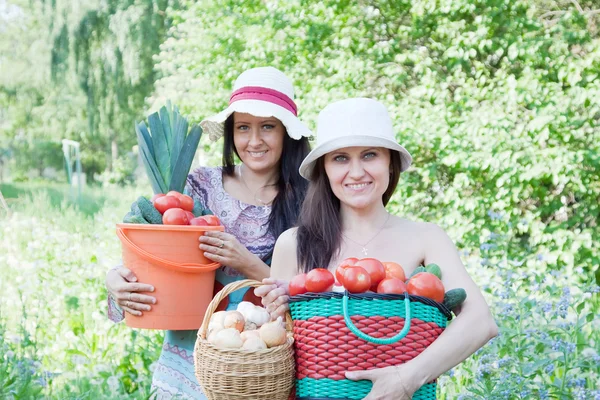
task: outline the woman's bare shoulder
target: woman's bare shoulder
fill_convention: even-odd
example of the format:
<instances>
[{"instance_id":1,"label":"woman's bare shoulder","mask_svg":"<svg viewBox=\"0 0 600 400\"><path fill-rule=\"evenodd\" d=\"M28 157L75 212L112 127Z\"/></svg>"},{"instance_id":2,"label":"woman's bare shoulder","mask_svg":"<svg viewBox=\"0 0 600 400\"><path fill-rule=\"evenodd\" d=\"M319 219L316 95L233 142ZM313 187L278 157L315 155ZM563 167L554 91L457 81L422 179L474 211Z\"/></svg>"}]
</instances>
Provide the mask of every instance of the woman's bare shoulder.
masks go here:
<instances>
[{"instance_id":1,"label":"woman's bare shoulder","mask_svg":"<svg viewBox=\"0 0 600 400\"><path fill-rule=\"evenodd\" d=\"M296 238L296 228L292 228L283 232L277 239L274 250L271 271L271 278L290 280L297 272L296 249L297 251Z\"/></svg>"},{"instance_id":2,"label":"woman's bare shoulder","mask_svg":"<svg viewBox=\"0 0 600 400\"><path fill-rule=\"evenodd\" d=\"M281 243L286 245L291 244L296 245L297 227L293 227L285 231L279 236L277 240L277 244Z\"/></svg>"}]
</instances>

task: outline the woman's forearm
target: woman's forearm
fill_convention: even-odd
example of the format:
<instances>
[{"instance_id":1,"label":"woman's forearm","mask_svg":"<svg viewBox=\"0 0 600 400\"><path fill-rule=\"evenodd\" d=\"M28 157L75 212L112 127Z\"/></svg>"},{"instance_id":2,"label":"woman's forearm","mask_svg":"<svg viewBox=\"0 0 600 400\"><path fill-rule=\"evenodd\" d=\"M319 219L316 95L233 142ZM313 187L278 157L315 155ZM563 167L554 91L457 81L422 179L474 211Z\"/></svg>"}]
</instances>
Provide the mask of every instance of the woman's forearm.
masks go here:
<instances>
[{"instance_id":1,"label":"woman's forearm","mask_svg":"<svg viewBox=\"0 0 600 400\"><path fill-rule=\"evenodd\" d=\"M475 313L461 312L449 325L442 335L418 356L409 362L412 370L417 372L417 377L421 385L434 380L444 373L463 361L497 335L498 329L496 323L487 310Z\"/></svg>"},{"instance_id":2,"label":"woman's forearm","mask_svg":"<svg viewBox=\"0 0 600 400\"><path fill-rule=\"evenodd\" d=\"M253 262L243 266L243 267L237 270L249 279L252 279L260 281L270 276L270 270L269 266L262 261L259 257L255 256Z\"/></svg>"}]
</instances>

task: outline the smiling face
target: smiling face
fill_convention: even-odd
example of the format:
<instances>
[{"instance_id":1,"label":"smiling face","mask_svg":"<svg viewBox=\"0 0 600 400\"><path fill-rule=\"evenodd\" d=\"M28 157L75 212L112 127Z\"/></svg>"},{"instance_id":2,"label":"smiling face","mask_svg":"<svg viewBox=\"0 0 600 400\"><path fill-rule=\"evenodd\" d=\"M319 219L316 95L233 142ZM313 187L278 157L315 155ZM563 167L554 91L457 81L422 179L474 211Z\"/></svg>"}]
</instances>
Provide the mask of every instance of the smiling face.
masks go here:
<instances>
[{"instance_id":1,"label":"smiling face","mask_svg":"<svg viewBox=\"0 0 600 400\"><path fill-rule=\"evenodd\" d=\"M350 207L359 209L374 206L382 203L382 197L388 188L390 181L390 149L378 147L349 147L330 152L324 156L324 166L332 191L342 204Z\"/></svg>"},{"instance_id":2,"label":"smiling face","mask_svg":"<svg viewBox=\"0 0 600 400\"><path fill-rule=\"evenodd\" d=\"M250 114L234 112L233 133L233 141L239 157L246 167L257 173L264 172L277 168L282 154L285 131L283 124L277 119L273 117L256 117Z\"/></svg>"}]
</instances>

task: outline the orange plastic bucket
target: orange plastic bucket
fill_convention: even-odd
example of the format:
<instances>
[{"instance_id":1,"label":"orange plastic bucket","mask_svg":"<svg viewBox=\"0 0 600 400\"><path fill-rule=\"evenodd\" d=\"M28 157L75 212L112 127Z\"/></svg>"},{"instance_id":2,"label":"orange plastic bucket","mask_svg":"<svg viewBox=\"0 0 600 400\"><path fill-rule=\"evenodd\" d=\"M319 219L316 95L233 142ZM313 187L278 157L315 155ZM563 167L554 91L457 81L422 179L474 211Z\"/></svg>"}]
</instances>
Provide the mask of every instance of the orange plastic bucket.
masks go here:
<instances>
[{"instance_id":1,"label":"orange plastic bucket","mask_svg":"<svg viewBox=\"0 0 600 400\"><path fill-rule=\"evenodd\" d=\"M206 309L213 298L215 270L220 267L220 263L211 263L199 248L199 237L206 231L211 230L224 231L224 226L188 226L131 224L117 224L117 234L122 243L123 264L134 272L139 282L151 284L155 289L151 294L157 301L149 312L143 312L143 316L135 316L125 312L125 321L128 326L135 328L180 330L197 329L201 326Z\"/></svg>"}]
</instances>

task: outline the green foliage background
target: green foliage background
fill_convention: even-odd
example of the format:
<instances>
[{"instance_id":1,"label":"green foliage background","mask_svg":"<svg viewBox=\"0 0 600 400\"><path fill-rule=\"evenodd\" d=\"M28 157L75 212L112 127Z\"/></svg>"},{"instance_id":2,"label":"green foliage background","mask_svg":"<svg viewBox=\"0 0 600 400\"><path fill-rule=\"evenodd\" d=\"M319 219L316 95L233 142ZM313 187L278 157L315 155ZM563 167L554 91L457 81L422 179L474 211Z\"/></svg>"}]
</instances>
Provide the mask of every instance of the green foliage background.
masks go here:
<instances>
[{"instance_id":1,"label":"green foliage background","mask_svg":"<svg viewBox=\"0 0 600 400\"><path fill-rule=\"evenodd\" d=\"M314 123L318 111L330 102L355 95L380 98L388 107L396 123L398 138L414 156L414 167L404 175L391 207L399 213L441 223L462 246L478 244L489 230L486 226L489 215L500 215L509 222L514 241L509 250L511 255L521 254L524 247L532 257L543 257L552 267L573 273L575 266L583 266L586 274L598 273L600 180L600 44L595 13L577 10L573 3L531 2L510 0L452 1L258 1L236 2L219 1L189 2L183 10L174 13L174 25L156 60L160 74L152 104L160 104L163 98L173 98L191 117L199 119L223 108L235 77L246 68L271 64L287 72L295 82L302 118ZM556 9L565 5L564 13Z\"/></svg>"}]
</instances>

